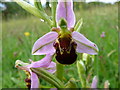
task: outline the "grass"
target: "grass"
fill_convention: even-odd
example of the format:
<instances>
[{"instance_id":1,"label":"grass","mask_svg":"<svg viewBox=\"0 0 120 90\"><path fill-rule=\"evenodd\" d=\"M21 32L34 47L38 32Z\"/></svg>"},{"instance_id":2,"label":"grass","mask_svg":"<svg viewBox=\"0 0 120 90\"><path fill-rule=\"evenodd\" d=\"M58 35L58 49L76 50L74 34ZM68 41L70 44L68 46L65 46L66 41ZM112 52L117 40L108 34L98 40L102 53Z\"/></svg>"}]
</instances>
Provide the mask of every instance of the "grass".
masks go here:
<instances>
[{"instance_id":1,"label":"grass","mask_svg":"<svg viewBox=\"0 0 120 90\"><path fill-rule=\"evenodd\" d=\"M105 80L109 80L110 84L110 88L117 88L118 86L118 41L118 28L117 30L118 24L118 10L117 12L118 7L114 5L113 6L101 7L92 8L87 10L76 11L77 22L82 17L84 22L80 32L85 35L88 39L94 42L98 45L99 49L99 54L95 57L95 61L93 67L93 74L90 79L92 79L94 75L97 75L99 78L98 88L102 88L104 85ZM46 33L50 31L50 29L45 23L41 22L38 18L31 16L30 17L17 19L11 19L7 21L2 20L2 79L3 77L2 84L2 88L21 88L26 87L24 81L25 77L26 77L24 72L15 68L14 65L16 60L21 60L25 62L29 62L28 59L39 60L44 57L42 56L35 56L31 55L31 50L34 43L37 39ZM71 78L74 77L72 78L78 79L78 76L75 64L69 66L65 66L65 71L64 80L65 82ZM26 37L23 32L29 32L31 36ZM100 36L102 32L105 32L106 37L102 38ZM49 85L43 81L42 81L43 86L44 85Z\"/></svg>"}]
</instances>

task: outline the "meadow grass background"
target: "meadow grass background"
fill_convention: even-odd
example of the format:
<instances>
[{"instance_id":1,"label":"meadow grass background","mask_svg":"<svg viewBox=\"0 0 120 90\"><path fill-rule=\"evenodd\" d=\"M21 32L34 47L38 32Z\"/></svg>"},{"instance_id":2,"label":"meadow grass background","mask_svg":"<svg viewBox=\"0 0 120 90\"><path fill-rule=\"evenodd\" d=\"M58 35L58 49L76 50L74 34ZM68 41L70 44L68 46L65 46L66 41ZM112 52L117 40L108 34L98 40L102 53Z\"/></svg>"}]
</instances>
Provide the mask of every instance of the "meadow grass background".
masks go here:
<instances>
[{"instance_id":1,"label":"meadow grass background","mask_svg":"<svg viewBox=\"0 0 120 90\"><path fill-rule=\"evenodd\" d=\"M110 84L110 88L117 88L119 83L118 76L118 6L116 5L110 5L112 6L97 7L91 8L87 10L79 10L75 11L77 21L81 18L83 18L83 25L80 32L83 34L90 40L97 44L99 48L99 54L95 57L95 61L93 65L93 73L91 77L90 84L93 77L93 76L98 75L99 79L98 87L101 88L104 86L104 82L109 79ZM39 60L44 57L42 56L35 56L31 55L31 53L32 47L35 41L40 37L50 31L50 29L47 24L46 24L42 22L37 18L33 16L28 16L30 17L22 18L18 18L14 19L14 18L7 20L9 21L2 20L2 80L2 88L25 88L26 86L24 82L24 80L26 77L25 73L23 71L19 70L14 67L16 59L17 60L21 60L25 62L29 62L28 59L31 59L35 61ZM69 66L65 66L64 79L65 82L71 78L74 77L77 81L78 79L78 75L77 70L75 62L74 64ZM101 32L105 32L105 36L106 37L102 38L99 36L103 33ZM25 32L29 32L31 34L28 37L24 35ZM42 84L48 86L46 85L50 85L43 80L42 79Z\"/></svg>"}]
</instances>

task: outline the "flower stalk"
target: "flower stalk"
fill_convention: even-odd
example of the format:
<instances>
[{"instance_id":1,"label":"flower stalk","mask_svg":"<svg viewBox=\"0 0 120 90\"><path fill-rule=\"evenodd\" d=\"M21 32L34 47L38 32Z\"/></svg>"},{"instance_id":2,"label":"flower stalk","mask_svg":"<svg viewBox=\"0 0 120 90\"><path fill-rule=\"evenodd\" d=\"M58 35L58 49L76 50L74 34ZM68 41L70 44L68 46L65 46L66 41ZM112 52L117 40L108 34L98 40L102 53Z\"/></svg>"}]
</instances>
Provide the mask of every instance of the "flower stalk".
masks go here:
<instances>
[{"instance_id":1,"label":"flower stalk","mask_svg":"<svg viewBox=\"0 0 120 90\"><path fill-rule=\"evenodd\" d=\"M56 77L60 80L62 81L63 76L64 68L62 64L56 63ZM52 7L51 6L52 12L52 17L53 25L51 26L56 27L57 27L56 20L56 12L57 2L54 2L51 0L51 3Z\"/></svg>"},{"instance_id":2,"label":"flower stalk","mask_svg":"<svg viewBox=\"0 0 120 90\"><path fill-rule=\"evenodd\" d=\"M52 12L52 18L53 24L52 22L52 27L56 27L56 10L57 2L55 2L51 1L52 8L51 6Z\"/></svg>"},{"instance_id":3,"label":"flower stalk","mask_svg":"<svg viewBox=\"0 0 120 90\"><path fill-rule=\"evenodd\" d=\"M56 77L62 81L63 77L64 67L62 64L57 63L56 66Z\"/></svg>"}]
</instances>

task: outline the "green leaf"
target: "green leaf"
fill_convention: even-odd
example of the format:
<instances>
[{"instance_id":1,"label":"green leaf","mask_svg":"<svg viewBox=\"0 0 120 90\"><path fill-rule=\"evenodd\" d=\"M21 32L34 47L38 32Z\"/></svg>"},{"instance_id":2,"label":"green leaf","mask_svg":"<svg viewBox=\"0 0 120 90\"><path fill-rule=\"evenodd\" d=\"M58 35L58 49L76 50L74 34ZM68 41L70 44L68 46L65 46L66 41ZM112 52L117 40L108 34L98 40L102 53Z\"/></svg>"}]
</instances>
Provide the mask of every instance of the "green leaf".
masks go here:
<instances>
[{"instance_id":1,"label":"green leaf","mask_svg":"<svg viewBox=\"0 0 120 90\"><path fill-rule=\"evenodd\" d=\"M36 16L44 20L50 25L51 25L51 21L49 17L48 18L47 14L42 11L41 11L34 6L24 1L17 0L13 0L18 4L24 9L35 16Z\"/></svg>"},{"instance_id":2,"label":"green leaf","mask_svg":"<svg viewBox=\"0 0 120 90\"><path fill-rule=\"evenodd\" d=\"M31 68L31 70L37 74L39 76L51 84L53 84L55 87L60 88L64 88L64 86L62 82L55 76L49 72L48 72L42 68Z\"/></svg>"}]
</instances>

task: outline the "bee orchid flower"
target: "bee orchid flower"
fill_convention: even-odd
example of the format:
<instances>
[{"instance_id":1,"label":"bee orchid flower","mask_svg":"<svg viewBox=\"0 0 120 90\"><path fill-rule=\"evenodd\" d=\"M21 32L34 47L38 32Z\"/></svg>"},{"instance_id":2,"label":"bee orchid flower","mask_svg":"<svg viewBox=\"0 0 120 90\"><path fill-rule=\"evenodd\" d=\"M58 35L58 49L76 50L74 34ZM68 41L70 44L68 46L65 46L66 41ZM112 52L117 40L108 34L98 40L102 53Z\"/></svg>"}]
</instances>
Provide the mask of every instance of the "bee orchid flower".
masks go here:
<instances>
[{"instance_id":1,"label":"bee orchid flower","mask_svg":"<svg viewBox=\"0 0 120 90\"><path fill-rule=\"evenodd\" d=\"M51 31L38 39L35 43L32 49L32 54L34 55L38 55L51 54L56 55L56 59L59 63L64 64L71 64L75 62L77 57L77 52L80 53L85 53L93 55L97 54L98 50L98 49L97 45L92 42L85 37L85 36L78 32L74 30L75 22L75 15L73 11L73 4L72 0L58 0L58 3L56 11L56 17L57 27L52 28L52 31Z\"/></svg>"},{"instance_id":2,"label":"bee orchid flower","mask_svg":"<svg viewBox=\"0 0 120 90\"><path fill-rule=\"evenodd\" d=\"M51 55L46 55L42 60L34 62L33 63L33 60L31 64L22 62L23 61L18 60L16 61L15 66L16 67L20 69L25 71L27 75L27 78L25 80L27 87L32 90L32 88L39 88L39 81L38 77L36 73L32 72L30 68L43 68L47 70L48 72L53 73L57 70L56 69L55 66L56 68L56 63L52 62L51 63L52 57Z\"/></svg>"}]
</instances>

